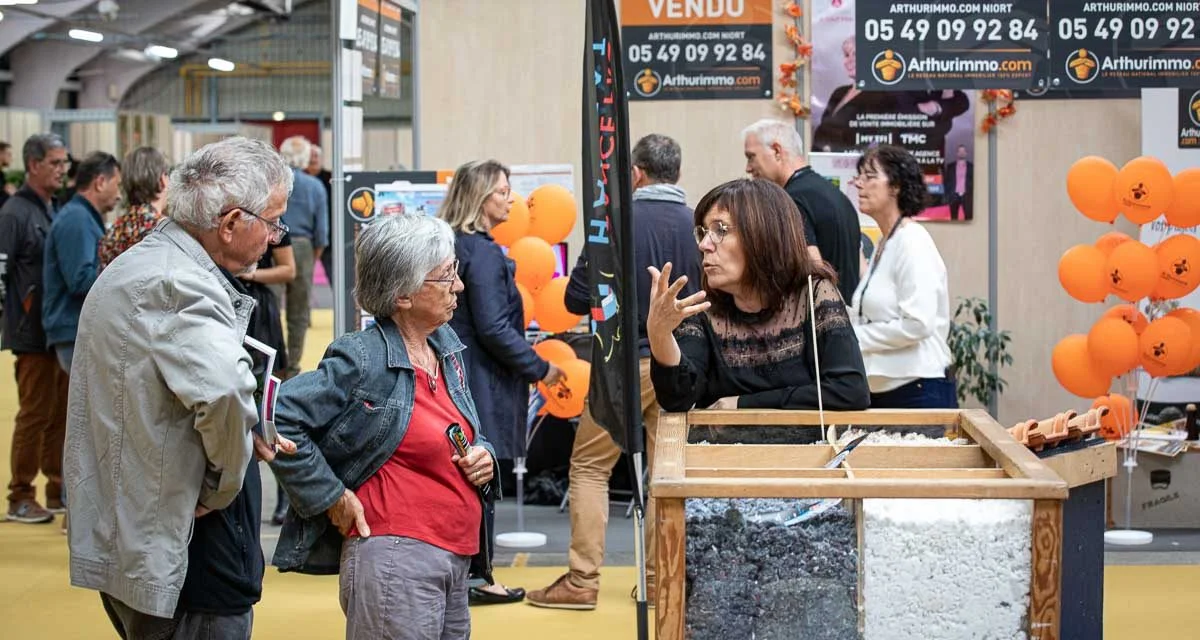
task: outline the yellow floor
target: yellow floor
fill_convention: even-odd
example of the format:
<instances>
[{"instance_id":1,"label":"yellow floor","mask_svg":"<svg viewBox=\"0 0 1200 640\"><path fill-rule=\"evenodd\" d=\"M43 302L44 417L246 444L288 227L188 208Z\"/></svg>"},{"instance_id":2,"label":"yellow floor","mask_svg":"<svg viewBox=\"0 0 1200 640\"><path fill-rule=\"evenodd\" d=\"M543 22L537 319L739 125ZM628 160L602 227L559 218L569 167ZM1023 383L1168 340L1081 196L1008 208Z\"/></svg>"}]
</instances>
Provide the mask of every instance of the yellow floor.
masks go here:
<instances>
[{"instance_id":1,"label":"yellow floor","mask_svg":"<svg viewBox=\"0 0 1200 640\"><path fill-rule=\"evenodd\" d=\"M32 526L0 522L0 637L7 640L42 639L108 639L114 637L94 592L69 587L66 543L57 526ZM1106 573L1105 612L1106 640L1188 640L1200 638L1200 619L1193 608L1200 599L1200 566L1110 566ZM635 638L634 606L627 595L635 577L633 567L606 568L599 606L594 612L547 611L522 604L472 609L474 638L535 640L566 638L577 640ZM339 638L343 632L343 619L337 601L336 577L309 577L267 571L262 602L256 607L255 638L298 640ZM0 353L0 394L0 460L8 460L12 423L17 404L11 354ZM505 584L536 588L547 584L562 572L562 568L527 568L498 569L498 578ZM314 367L331 335L332 315L329 310L314 310L314 324L307 341L305 369ZM5 468L0 474L6 486L9 472Z\"/></svg>"}]
</instances>

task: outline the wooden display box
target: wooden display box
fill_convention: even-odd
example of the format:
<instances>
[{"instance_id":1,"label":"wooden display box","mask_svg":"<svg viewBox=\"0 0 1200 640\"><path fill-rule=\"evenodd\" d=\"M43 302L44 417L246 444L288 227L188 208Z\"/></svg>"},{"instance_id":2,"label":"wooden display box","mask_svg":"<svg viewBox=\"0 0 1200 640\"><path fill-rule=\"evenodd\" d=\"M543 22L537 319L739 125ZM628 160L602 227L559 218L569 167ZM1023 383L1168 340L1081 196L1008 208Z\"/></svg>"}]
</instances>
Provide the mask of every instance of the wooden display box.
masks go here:
<instances>
[{"instance_id":1,"label":"wooden display box","mask_svg":"<svg viewBox=\"0 0 1200 640\"><path fill-rule=\"evenodd\" d=\"M1063 501L1068 497L1068 484L982 410L871 410L859 412L824 412L828 425L875 427L943 427L946 436L970 439L973 444L955 446L935 445L860 445L838 469L822 468L837 452L830 445L688 445L688 430L696 426L811 426L819 431L820 417L817 411L743 410L699 410L686 413L665 413L660 417L650 493L656 501L657 553L656 637L660 640L684 640L686 627L686 528L684 504L686 498L923 498L1020 499L1033 501L1032 564L1028 631L1030 640L1058 640L1060 636Z\"/></svg>"}]
</instances>

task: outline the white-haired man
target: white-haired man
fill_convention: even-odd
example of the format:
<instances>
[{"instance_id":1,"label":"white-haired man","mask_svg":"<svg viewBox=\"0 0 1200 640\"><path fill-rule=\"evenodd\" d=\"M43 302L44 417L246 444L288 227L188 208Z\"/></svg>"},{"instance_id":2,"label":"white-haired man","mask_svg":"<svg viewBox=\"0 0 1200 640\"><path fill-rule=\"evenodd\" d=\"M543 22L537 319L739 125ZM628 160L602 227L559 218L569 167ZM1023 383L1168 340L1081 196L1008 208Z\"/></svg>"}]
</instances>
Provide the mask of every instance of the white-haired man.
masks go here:
<instances>
[{"instance_id":1,"label":"white-haired man","mask_svg":"<svg viewBox=\"0 0 1200 640\"><path fill-rule=\"evenodd\" d=\"M838 287L844 300L848 302L859 282L861 232L857 212L846 196L827 179L817 173L808 165L801 136L793 124L773 119L761 119L743 130L746 172L755 178L770 180L784 188L796 203L803 217L805 236L811 252L830 264L838 274Z\"/></svg>"},{"instance_id":2,"label":"white-haired man","mask_svg":"<svg viewBox=\"0 0 1200 640\"><path fill-rule=\"evenodd\" d=\"M289 378L299 373L306 334L310 324L310 300L315 262L321 260L322 253L328 245L328 197L319 181L305 172L311 158L311 143L302 136L293 136L284 140L280 147L280 154L292 171L294 184L282 221L287 225L294 255L296 275L290 283L278 287L277 295L285 298L288 362L284 377Z\"/></svg>"},{"instance_id":3,"label":"white-haired man","mask_svg":"<svg viewBox=\"0 0 1200 640\"><path fill-rule=\"evenodd\" d=\"M264 562L258 536L261 517L261 486L253 453L269 461L276 451L251 432L258 420L250 355L242 347L255 302L239 285L236 277L253 271L263 253L287 231L279 221L292 186L292 174L269 145L244 138L230 138L204 147L180 164L171 175L166 218L142 241L120 255L100 273L83 304L73 359L64 469L71 514L69 533L71 584L100 591L103 607L121 638L250 638L253 605L260 595ZM295 451L292 442L280 441L282 451Z\"/></svg>"},{"instance_id":4,"label":"white-haired man","mask_svg":"<svg viewBox=\"0 0 1200 640\"><path fill-rule=\"evenodd\" d=\"M330 243L333 239L333 227L332 176L332 172L325 168L323 162L323 153L321 147L314 144L311 148L311 153L309 163L305 170L307 174L317 179L321 184L325 191L327 203L326 212ZM333 248L331 243L321 254L320 259L327 277L332 284L333 276Z\"/></svg>"}]
</instances>

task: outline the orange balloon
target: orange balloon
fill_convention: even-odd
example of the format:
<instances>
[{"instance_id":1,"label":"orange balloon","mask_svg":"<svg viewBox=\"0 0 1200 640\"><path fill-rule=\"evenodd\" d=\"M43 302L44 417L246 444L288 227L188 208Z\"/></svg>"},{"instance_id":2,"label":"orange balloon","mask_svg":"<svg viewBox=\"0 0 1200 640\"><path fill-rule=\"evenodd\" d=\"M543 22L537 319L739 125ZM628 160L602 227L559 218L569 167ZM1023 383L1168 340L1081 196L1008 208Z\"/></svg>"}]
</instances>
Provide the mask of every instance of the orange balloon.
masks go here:
<instances>
[{"instance_id":1,"label":"orange balloon","mask_svg":"<svg viewBox=\"0 0 1200 640\"><path fill-rule=\"evenodd\" d=\"M1097 248L1107 257L1115 247L1125 242L1132 240L1129 235L1115 231L1104 234L1093 244Z\"/></svg>"},{"instance_id":2,"label":"orange balloon","mask_svg":"<svg viewBox=\"0 0 1200 640\"><path fill-rule=\"evenodd\" d=\"M529 235L539 237L551 244L563 242L570 233L576 222L576 211L575 196L567 189L557 184L547 184L538 187L530 194L528 202L530 217Z\"/></svg>"},{"instance_id":3,"label":"orange balloon","mask_svg":"<svg viewBox=\"0 0 1200 640\"><path fill-rule=\"evenodd\" d=\"M1174 196L1174 180L1165 164L1161 160L1148 156L1141 156L1128 162L1118 173L1113 185L1113 195L1116 199L1118 208L1130 221L1140 225L1153 221L1169 208Z\"/></svg>"},{"instance_id":4,"label":"orange balloon","mask_svg":"<svg viewBox=\"0 0 1200 640\"><path fill-rule=\"evenodd\" d=\"M1059 261L1058 274L1060 282L1066 292L1075 299L1087 303L1102 302L1109 292L1109 283L1105 270L1106 258L1102 251L1091 245L1076 245L1065 252Z\"/></svg>"},{"instance_id":5,"label":"orange balloon","mask_svg":"<svg viewBox=\"0 0 1200 640\"><path fill-rule=\"evenodd\" d=\"M582 316L571 313L566 309L564 299L569 279L563 275L550 281L538 294L536 302L536 318L540 329L552 333L558 333L572 328L579 324Z\"/></svg>"},{"instance_id":6,"label":"orange balloon","mask_svg":"<svg viewBox=\"0 0 1200 640\"><path fill-rule=\"evenodd\" d=\"M580 359L573 359L558 364L563 371L566 378L549 387L543 382L537 383L540 392L546 400L546 407L549 413L556 417L567 419L581 415L588 393L590 381L590 363Z\"/></svg>"},{"instance_id":7,"label":"orange balloon","mask_svg":"<svg viewBox=\"0 0 1200 640\"><path fill-rule=\"evenodd\" d=\"M496 242L502 246L509 247L517 240L527 235L530 224L530 212L523 198L514 192L512 196L514 200L509 212L508 219L492 228L491 234Z\"/></svg>"},{"instance_id":8,"label":"orange balloon","mask_svg":"<svg viewBox=\"0 0 1200 640\"><path fill-rule=\"evenodd\" d=\"M553 278L555 271L556 258L553 249L545 240L537 237L527 236L514 242L509 249L508 255L516 264L515 278L517 282L526 286L534 295Z\"/></svg>"},{"instance_id":9,"label":"orange balloon","mask_svg":"<svg viewBox=\"0 0 1200 640\"><path fill-rule=\"evenodd\" d=\"M1052 370L1059 383L1069 392L1080 397L1091 398L1107 393L1112 378L1104 375L1092 365L1087 346L1087 336L1080 334L1074 334L1063 338L1052 350Z\"/></svg>"},{"instance_id":10,"label":"orange balloon","mask_svg":"<svg viewBox=\"0 0 1200 640\"><path fill-rule=\"evenodd\" d=\"M1118 173L1116 166L1106 159L1096 156L1087 156L1076 161L1069 170L1067 176L1067 192L1074 206L1086 217L1096 221L1110 223L1114 221L1118 213L1117 203L1112 196L1113 185Z\"/></svg>"},{"instance_id":11,"label":"orange balloon","mask_svg":"<svg viewBox=\"0 0 1200 640\"><path fill-rule=\"evenodd\" d=\"M534 350L542 359L560 366L564 362L578 358L576 351L565 342L555 339L548 339L541 341L534 345Z\"/></svg>"},{"instance_id":12,"label":"orange balloon","mask_svg":"<svg viewBox=\"0 0 1200 640\"><path fill-rule=\"evenodd\" d=\"M1109 279L1110 292L1130 302L1149 296L1157 285L1159 276L1158 259L1154 251L1139 241L1129 241L1116 246L1106 261L1105 271Z\"/></svg>"},{"instance_id":13,"label":"orange balloon","mask_svg":"<svg viewBox=\"0 0 1200 640\"><path fill-rule=\"evenodd\" d=\"M1182 373L1190 372L1200 366L1200 311L1190 308L1177 308L1167 313L1166 316L1178 318L1182 320L1188 325L1191 332L1192 340L1187 362L1183 367Z\"/></svg>"},{"instance_id":14,"label":"orange balloon","mask_svg":"<svg viewBox=\"0 0 1200 640\"><path fill-rule=\"evenodd\" d=\"M1166 211L1166 221L1173 226L1181 228L1187 228L1200 225L1200 168L1193 167L1184 170L1175 175L1173 180L1174 188L1174 196L1170 205Z\"/></svg>"},{"instance_id":15,"label":"orange balloon","mask_svg":"<svg viewBox=\"0 0 1200 640\"><path fill-rule=\"evenodd\" d=\"M520 283L516 283L516 285L521 297L524 320L523 328L528 328L533 320L535 311L535 298L524 285Z\"/></svg>"},{"instance_id":16,"label":"orange balloon","mask_svg":"<svg viewBox=\"0 0 1200 640\"><path fill-rule=\"evenodd\" d=\"M1139 354L1139 337L1131 325L1118 318L1102 317L1093 326L1087 336L1087 347L1093 365L1102 373L1110 377L1124 374L1137 366Z\"/></svg>"},{"instance_id":17,"label":"orange balloon","mask_svg":"<svg viewBox=\"0 0 1200 640\"><path fill-rule=\"evenodd\" d=\"M1115 317L1123 320L1130 325L1139 336L1148 324L1148 321L1144 314L1132 304L1121 304L1111 308L1103 314L1103 317Z\"/></svg>"},{"instance_id":18,"label":"orange balloon","mask_svg":"<svg viewBox=\"0 0 1200 640\"><path fill-rule=\"evenodd\" d=\"M1139 338L1140 363L1149 375L1156 377L1175 375L1186 370L1191 351L1191 330L1186 322L1178 317L1164 316L1151 322Z\"/></svg>"},{"instance_id":19,"label":"orange balloon","mask_svg":"<svg viewBox=\"0 0 1200 640\"><path fill-rule=\"evenodd\" d=\"M1171 300L1180 298L1194 291L1200 284L1200 240L1189 234L1180 234L1169 237L1158 244L1155 249L1159 264L1160 277L1151 297L1156 299Z\"/></svg>"},{"instance_id":20,"label":"orange balloon","mask_svg":"<svg viewBox=\"0 0 1200 640\"><path fill-rule=\"evenodd\" d=\"M1108 407L1108 413L1101 417L1101 436L1109 440L1119 440L1129 433L1130 427L1134 420L1133 407L1129 398L1123 395L1115 393L1098 397L1094 401L1091 408Z\"/></svg>"}]
</instances>

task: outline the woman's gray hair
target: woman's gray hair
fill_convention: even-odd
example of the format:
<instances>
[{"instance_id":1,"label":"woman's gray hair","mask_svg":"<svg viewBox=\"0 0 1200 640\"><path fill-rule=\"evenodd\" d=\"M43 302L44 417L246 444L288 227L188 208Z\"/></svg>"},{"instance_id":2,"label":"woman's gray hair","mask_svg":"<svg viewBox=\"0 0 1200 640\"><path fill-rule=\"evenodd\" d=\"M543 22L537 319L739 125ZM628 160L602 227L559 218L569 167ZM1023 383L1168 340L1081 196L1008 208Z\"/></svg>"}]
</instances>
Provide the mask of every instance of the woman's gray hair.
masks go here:
<instances>
[{"instance_id":1,"label":"woman's gray hair","mask_svg":"<svg viewBox=\"0 0 1200 640\"><path fill-rule=\"evenodd\" d=\"M356 280L355 296L360 307L375 316L388 318L395 312L397 298L414 294L421 288L428 273L455 255L455 234L446 222L435 217L417 214L403 214L394 216L382 216L365 226L359 234L355 246Z\"/></svg>"},{"instance_id":2,"label":"woman's gray hair","mask_svg":"<svg viewBox=\"0 0 1200 640\"><path fill-rule=\"evenodd\" d=\"M286 163L291 167L299 169L304 169L310 163L312 145L307 139L302 136L291 136L283 141L280 146L280 154Z\"/></svg>"},{"instance_id":3,"label":"woman's gray hair","mask_svg":"<svg viewBox=\"0 0 1200 640\"><path fill-rule=\"evenodd\" d=\"M800 133L796 128L794 124L773 118L764 118L743 129L743 139L753 134L764 148L768 148L777 141L783 150L794 158L800 158L805 156L803 141Z\"/></svg>"},{"instance_id":4,"label":"woman's gray hair","mask_svg":"<svg viewBox=\"0 0 1200 640\"><path fill-rule=\"evenodd\" d=\"M261 141L238 136L225 139L205 146L188 157L173 170L167 197L167 215L180 224L201 231L209 230L217 226L217 218L222 212L234 207L262 215L271 196L281 191L290 197L294 178L292 171L285 165L280 155L269 145Z\"/></svg>"}]
</instances>

